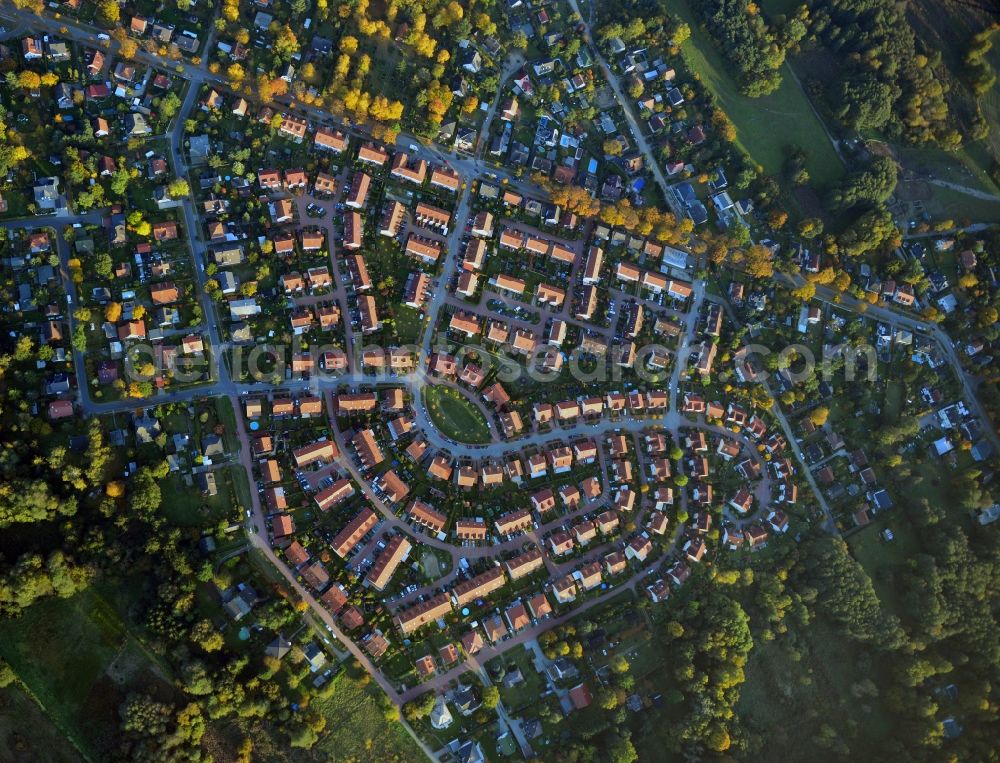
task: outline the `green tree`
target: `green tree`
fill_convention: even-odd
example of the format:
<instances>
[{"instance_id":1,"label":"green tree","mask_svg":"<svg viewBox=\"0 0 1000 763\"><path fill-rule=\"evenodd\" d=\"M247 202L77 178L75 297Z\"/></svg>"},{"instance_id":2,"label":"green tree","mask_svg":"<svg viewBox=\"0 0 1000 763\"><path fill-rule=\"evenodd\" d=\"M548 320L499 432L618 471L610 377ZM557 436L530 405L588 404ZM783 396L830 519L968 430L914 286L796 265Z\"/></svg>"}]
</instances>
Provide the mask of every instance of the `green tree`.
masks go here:
<instances>
[{"instance_id":1,"label":"green tree","mask_svg":"<svg viewBox=\"0 0 1000 763\"><path fill-rule=\"evenodd\" d=\"M169 195L173 198L177 199L186 197L190 195L190 187L188 181L182 178L176 178L169 183L167 189Z\"/></svg>"},{"instance_id":2,"label":"green tree","mask_svg":"<svg viewBox=\"0 0 1000 763\"><path fill-rule=\"evenodd\" d=\"M876 205L886 202L894 192L897 180L897 168L894 160L890 157L881 156L875 158L866 169L852 173L836 188L829 194L829 202L834 208L845 209L861 203Z\"/></svg>"},{"instance_id":3,"label":"green tree","mask_svg":"<svg viewBox=\"0 0 1000 763\"><path fill-rule=\"evenodd\" d=\"M499 689L494 685L489 685L484 688L482 694L482 702L484 707L488 709L492 709L496 708L500 700L500 696Z\"/></svg>"},{"instance_id":4,"label":"green tree","mask_svg":"<svg viewBox=\"0 0 1000 763\"><path fill-rule=\"evenodd\" d=\"M117 24L120 19L120 9L116 0L99 0L98 7L99 18L106 24L110 25Z\"/></svg>"},{"instance_id":5,"label":"green tree","mask_svg":"<svg viewBox=\"0 0 1000 763\"><path fill-rule=\"evenodd\" d=\"M191 634L191 640L206 652L216 652L223 648L225 642L221 632L207 618L199 621L192 627Z\"/></svg>"},{"instance_id":6,"label":"green tree","mask_svg":"<svg viewBox=\"0 0 1000 763\"><path fill-rule=\"evenodd\" d=\"M170 120L178 113L182 104L180 98L175 92L171 91L161 98L159 106L160 114L164 119Z\"/></svg>"},{"instance_id":7,"label":"green tree","mask_svg":"<svg viewBox=\"0 0 1000 763\"><path fill-rule=\"evenodd\" d=\"M17 677L10 665L0 657L0 689L8 687L16 681Z\"/></svg>"}]
</instances>

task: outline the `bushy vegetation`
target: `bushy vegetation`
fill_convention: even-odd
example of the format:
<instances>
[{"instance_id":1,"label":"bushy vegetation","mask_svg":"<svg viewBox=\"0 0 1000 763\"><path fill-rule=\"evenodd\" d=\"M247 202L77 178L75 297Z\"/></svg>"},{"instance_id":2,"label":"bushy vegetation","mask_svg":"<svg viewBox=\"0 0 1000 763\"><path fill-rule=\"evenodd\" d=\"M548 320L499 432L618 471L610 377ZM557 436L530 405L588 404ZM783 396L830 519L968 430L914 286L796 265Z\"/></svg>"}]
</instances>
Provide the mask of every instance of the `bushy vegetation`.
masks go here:
<instances>
[{"instance_id":1,"label":"bushy vegetation","mask_svg":"<svg viewBox=\"0 0 1000 763\"><path fill-rule=\"evenodd\" d=\"M895 190L897 178L897 168L894 160L888 157L878 157L866 168L850 174L840 185L831 192L829 200L831 206L836 209L847 209L860 204L876 205L885 203Z\"/></svg>"},{"instance_id":2,"label":"bushy vegetation","mask_svg":"<svg viewBox=\"0 0 1000 763\"><path fill-rule=\"evenodd\" d=\"M973 36L963 61L966 68L965 76L976 97L984 95L995 87L997 79L996 73L987 59L988 54L993 48L993 36L1000 28L1000 24L994 24Z\"/></svg>"}]
</instances>

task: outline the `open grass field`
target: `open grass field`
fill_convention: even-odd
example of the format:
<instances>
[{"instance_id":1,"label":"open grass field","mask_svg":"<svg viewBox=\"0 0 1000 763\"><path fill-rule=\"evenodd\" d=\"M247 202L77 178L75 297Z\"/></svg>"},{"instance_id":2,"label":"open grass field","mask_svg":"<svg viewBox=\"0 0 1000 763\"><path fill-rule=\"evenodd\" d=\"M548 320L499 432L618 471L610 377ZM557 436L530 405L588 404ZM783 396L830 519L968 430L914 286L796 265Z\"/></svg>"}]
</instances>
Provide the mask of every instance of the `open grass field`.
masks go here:
<instances>
[{"instance_id":1,"label":"open grass field","mask_svg":"<svg viewBox=\"0 0 1000 763\"><path fill-rule=\"evenodd\" d=\"M848 536L847 541L853 556L865 569L872 581L877 595L882 603L896 615L903 617L903 608L899 600L899 586L895 578L908 562L922 550L916 533L902 511L881 513L874 517L872 523ZM881 534L886 529L890 529L894 537L892 541L886 541Z\"/></svg>"},{"instance_id":2,"label":"open grass field","mask_svg":"<svg viewBox=\"0 0 1000 763\"><path fill-rule=\"evenodd\" d=\"M320 757L313 759L350 760L409 761L421 759L422 755L415 743L400 723L387 721L376 699L379 690L370 685L364 687L358 682L359 674L350 671L339 679L332 697L313 701L313 707L328 717L328 729L332 730L317 745L313 752Z\"/></svg>"},{"instance_id":3,"label":"open grass field","mask_svg":"<svg viewBox=\"0 0 1000 763\"><path fill-rule=\"evenodd\" d=\"M109 760L116 746L118 707L129 691L147 687L164 689L164 671L147 649L129 630L111 597L117 592L93 587L69 599L47 599L32 606L19 619L0 622L0 654L12 667L29 692L48 715L54 725L91 761Z\"/></svg>"},{"instance_id":4,"label":"open grass field","mask_svg":"<svg viewBox=\"0 0 1000 763\"><path fill-rule=\"evenodd\" d=\"M31 698L14 686L0 690L0 760L18 763L76 763L85 759L81 755L60 732Z\"/></svg>"},{"instance_id":5,"label":"open grass field","mask_svg":"<svg viewBox=\"0 0 1000 763\"><path fill-rule=\"evenodd\" d=\"M489 442L490 435L487 423L479 410L457 392L441 385L425 387L424 401L431 419L438 428L447 436L457 441L475 444Z\"/></svg>"},{"instance_id":6,"label":"open grass field","mask_svg":"<svg viewBox=\"0 0 1000 763\"><path fill-rule=\"evenodd\" d=\"M688 66L717 97L719 105L731 118L737 129L737 142L767 174L779 174L784 164L786 146L797 146L807 153L806 167L815 186L822 191L843 176L844 169L826 134L824 127L788 66L784 66L782 86L770 96L749 99L741 94L712 38L699 24L699 18L689 0L665 0L665 8L688 23L692 31L691 38L682 45L682 53Z\"/></svg>"}]
</instances>

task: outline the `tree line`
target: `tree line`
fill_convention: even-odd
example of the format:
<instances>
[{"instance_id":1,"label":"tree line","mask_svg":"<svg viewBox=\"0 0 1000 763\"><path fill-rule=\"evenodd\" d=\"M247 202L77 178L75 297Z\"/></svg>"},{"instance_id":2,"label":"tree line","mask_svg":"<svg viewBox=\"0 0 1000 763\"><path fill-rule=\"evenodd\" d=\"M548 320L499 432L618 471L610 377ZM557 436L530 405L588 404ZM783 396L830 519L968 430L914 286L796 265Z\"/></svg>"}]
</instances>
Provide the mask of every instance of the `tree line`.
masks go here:
<instances>
[{"instance_id":1,"label":"tree line","mask_svg":"<svg viewBox=\"0 0 1000 763\"><path fill-rule=\"evenodd\" d=\"M227 646L222 630L204 617L200 602L212 584L222 590L240 581L227 566L214 571L211 561L200 553L197 543L203 528L181 529L166 516L162 484L169 471L159 442L128 453L140 465L128 481L123 480L99 419L88 421L83 451L75 452L59 443L67 436L34 413L17 380L35 365L32 343L5 337L0 346L0 519L0 531L17 539L17 554L0 555L0 618L12 618L46 598L70 598L98 580L116 585L126 573L137 588L129 617L139 624L144 644L159 657L166 686L133 686L118 708L115 760L167 762L206 760L201 740L210 724L233 722L246 733L237 741L242 761L249 760L253 737L278 732L292 747L311 748L325 729L326 719L310 702L335 690L333 681L314 689L309 668L297 646L283 661ZM254 621L272 633L294 631L303 604L291 593L276 585L254 609ZM0 661L0 687L17 679L10 667Z\"/></svg>"}]
</instances>

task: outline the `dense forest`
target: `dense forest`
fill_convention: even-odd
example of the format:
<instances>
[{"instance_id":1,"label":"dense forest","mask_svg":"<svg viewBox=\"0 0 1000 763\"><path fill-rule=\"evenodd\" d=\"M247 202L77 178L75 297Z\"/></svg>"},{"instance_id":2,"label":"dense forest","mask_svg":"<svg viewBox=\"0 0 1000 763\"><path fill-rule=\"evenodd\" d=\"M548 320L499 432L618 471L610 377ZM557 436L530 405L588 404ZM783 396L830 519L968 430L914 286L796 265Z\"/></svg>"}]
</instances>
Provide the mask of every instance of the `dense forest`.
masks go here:
<instances>
[{"instance_id":1,"label":"dense forest","mask_svg":"<svg viewBox=\"0 0 1000 763\"><path fill-rule=\"evenodd\" d=\"M837 59L840 72L825 85L825 97L830 109L846 127L856 130L879 130L891 137L915 144L935 144L947 149L958 148L962 137L955 127L947 102L947 87L936 71L941 62L940 52L921 50L901 5L890 0L824 0L811 5L811 31Z\"/></svg>"},{"instance_id":2,"label":"dense forest","mask_svg":"<svg viewBox=\"0 0 1000 763\"><path fill-rule=\"evenodd\" d=\"M774 92L781 84L781 70L788 46L798 41L805 33L805 27L796 18L780 33L770 27L759 11L758 6L748 0L705 0L698 4L704 23L713 35L726 59L733 67L742 92L751 97L763 96Z\"/></svg>"},{"instance_id":3,"label":"dense forest","mask_svg":"<svg viewBox=\"0 0 1000 763\"><path fill-rule=\"evenodd\" d=\"M908 519L920 524L922 552L894 582L900 589L906 611L900 616L890 613L875 593L871 580L841 539L817 532L799 543L782 545L772 557L739 573L719 570L695 583L666 626L665 640L677 666L673 675L683 696L684 718L668 735L676 751L699 749L752 758L765 749L772 758L777 751L771 730L745 724L735 710L743 682L747 655L762 642L772 642L801 660L809 659L811 626L818 619L828 623L874 666L871 674L885 679L862 690L890 716L894 732L887 742L829 734L812 740L842 757L859 753L869 760L932 760L946 754L954 760L991 760L999 724L997 686L1000 679L1000 639L996 614L1000 573L1000 540L994 530L966 532L929 506L911 507ZM948 713L960 718L963 734L946 742L942 721Z\"/></svg>"}]
</instances>

